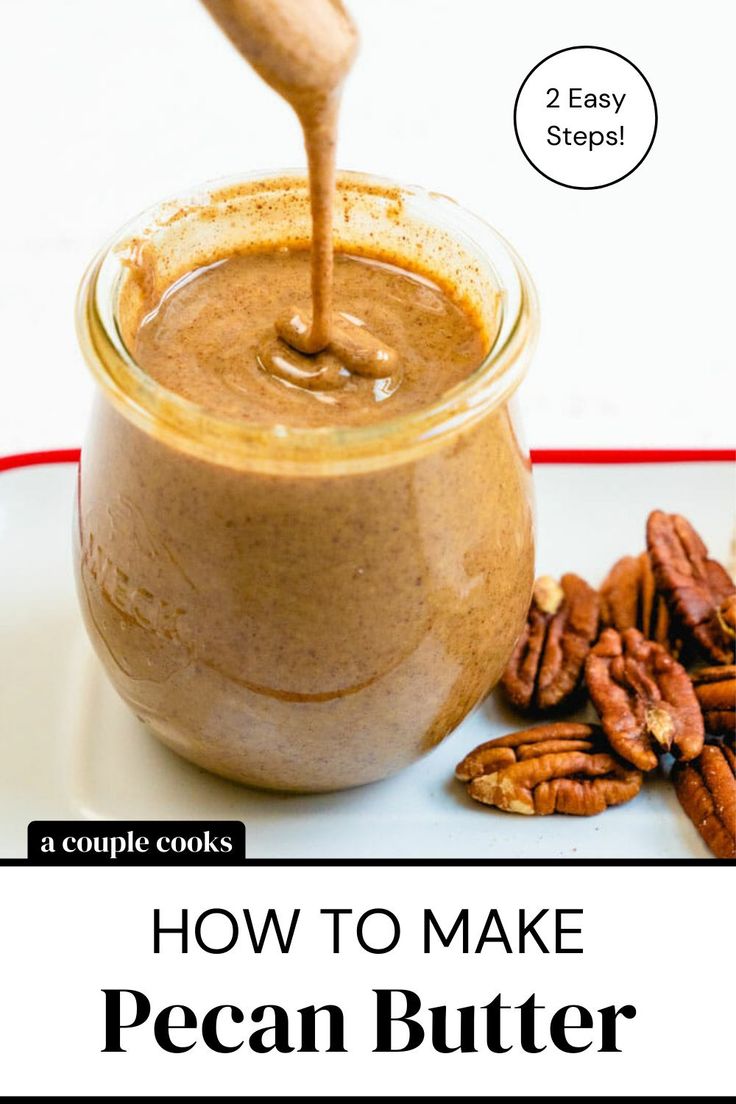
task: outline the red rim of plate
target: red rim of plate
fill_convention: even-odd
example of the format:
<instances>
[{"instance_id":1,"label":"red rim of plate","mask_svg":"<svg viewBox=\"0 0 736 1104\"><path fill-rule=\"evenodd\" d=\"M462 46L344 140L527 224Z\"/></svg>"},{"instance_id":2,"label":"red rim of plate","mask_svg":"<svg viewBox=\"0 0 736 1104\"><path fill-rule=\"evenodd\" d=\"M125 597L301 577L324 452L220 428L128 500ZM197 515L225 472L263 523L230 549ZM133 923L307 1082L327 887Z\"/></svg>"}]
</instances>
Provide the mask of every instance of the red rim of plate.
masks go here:
<instances>
[{"instance_id":1,"label":"red rim of plate","mask_svg":"<svg viewBox=\"0 0 736 1104\"><path fill-rule=\"evenodd\" d=\"M707 462L736 462L736 449L673 448L669 449L612 449L580 448L558 449L532 449L530 453L533 464L621 464ZM22 453L0 457L0 472L38 465L77 463L80 458L80 448L71 448Z\"/></svg>"}]
</instances>

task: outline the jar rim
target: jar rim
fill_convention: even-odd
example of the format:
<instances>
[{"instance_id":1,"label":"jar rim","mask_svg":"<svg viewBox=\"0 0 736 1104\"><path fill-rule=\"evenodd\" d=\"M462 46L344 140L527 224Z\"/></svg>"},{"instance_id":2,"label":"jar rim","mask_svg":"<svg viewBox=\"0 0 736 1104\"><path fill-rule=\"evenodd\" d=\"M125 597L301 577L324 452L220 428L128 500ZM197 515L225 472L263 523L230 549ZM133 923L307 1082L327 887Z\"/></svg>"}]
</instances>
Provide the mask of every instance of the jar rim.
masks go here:
<instances>
[{"instance_id":1,"label":"jar rim","mask_svg":"<svg viewBox=\"0 0 736 1104\"><path fill-rule=\"evenodd\" d=\"M498 284L502 295L502 321L487 353L475 371L428 405L366 425L303 427L257 424L218 414L170 390L149 376L130 354L117 328L114 301L118 287L110 272L125 243L164 216L175 217L179 210L213 204L217 192L293 181L303 186L307 178L304 169L284 169L217 179L149 207L123 226L92 260L82 279L77 297L76 318L78 341L93 378L116 407L140 428L213 460L274 470L341 470L382 464L387 458L426 450L447 435L476 421L508 400L525 375L536 341L538 329L538 299L529 272L513 248L495 229L449 197L414 185L403 185L379 176L342 170L337 173L338 190L361 189L410 200L416 208L446 220L443 225L452 237L469 240L496 272L499 259L507 278Z\"/></svg>"}]
</instances>

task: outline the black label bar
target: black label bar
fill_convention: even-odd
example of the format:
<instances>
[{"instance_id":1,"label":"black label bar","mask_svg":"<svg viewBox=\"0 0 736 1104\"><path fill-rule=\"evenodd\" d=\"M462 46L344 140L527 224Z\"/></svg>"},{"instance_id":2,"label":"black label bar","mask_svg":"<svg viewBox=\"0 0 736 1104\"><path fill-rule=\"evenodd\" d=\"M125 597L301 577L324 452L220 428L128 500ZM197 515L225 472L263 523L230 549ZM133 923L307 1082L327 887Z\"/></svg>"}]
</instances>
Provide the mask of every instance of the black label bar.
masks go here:
<instances>
[{"instance_id":1,"label":"black label bar","mask_svg":"<svg viewBox=\"0 0 736 1104\"><path fill-rule=\"evenodd\" d=\"M183 866L239 866L245 862L245 825L239 821L33 821L28 824L28 861L50 866L134 866L160 865Z\"/></svg>"}]
</instances>

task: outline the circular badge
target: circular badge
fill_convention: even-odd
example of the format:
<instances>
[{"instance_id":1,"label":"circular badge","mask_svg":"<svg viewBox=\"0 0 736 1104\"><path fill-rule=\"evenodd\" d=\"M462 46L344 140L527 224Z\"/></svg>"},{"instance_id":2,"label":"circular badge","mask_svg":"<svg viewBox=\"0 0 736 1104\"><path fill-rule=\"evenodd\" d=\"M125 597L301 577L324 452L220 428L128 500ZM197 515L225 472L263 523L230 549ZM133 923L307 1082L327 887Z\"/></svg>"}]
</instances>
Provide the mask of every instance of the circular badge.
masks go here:
<instances>
[{"instance_id":1,"label":"circular badge","mask_svg":"<svg viewBox=\"0 0 736 1104\"><path fill-rule=\"evenodd\" d=\"M654 142L658 118L656 101L651 86L641 70L621 54L606 48L594 46L577 46L558 51L539 62L526 77L517 94L514 109L514 126L517 140L526 158L539 173L555 183L574 189L593 189L607 187L629 176L644 161Z\"/></svg>"}]
</instances>

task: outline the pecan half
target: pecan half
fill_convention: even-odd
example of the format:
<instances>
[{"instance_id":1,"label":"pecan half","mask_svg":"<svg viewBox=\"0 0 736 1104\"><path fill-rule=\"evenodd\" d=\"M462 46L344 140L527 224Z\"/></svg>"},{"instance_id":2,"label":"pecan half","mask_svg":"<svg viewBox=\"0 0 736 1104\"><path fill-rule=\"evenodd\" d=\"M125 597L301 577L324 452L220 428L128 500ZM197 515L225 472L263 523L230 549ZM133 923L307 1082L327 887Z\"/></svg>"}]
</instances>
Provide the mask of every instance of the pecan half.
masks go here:
<instances>
[{"instance_id":1,"label":"pecan half","mask_svg":"<svg viewBox=\"0 0 736 1104\"><path fill-rule=\"evenodd\" d=\"M579 576L570 573L563 575L559 583L545 575L536 581L525 628L516 646L502 678L502 685L511 702L522 710L531 709L545 710L558 707L572 695L580 683L584 662L597 633L600 603L598 594Z\"/></svg>"},{"instance_id":2,"label":"pecan half","mask_svg":"<svg viewBox=\"0 0 736 1104\"><path fill-rule=\"evenodd\" d=\"M715 736L733 737L736 733L736 665L727 666L703 667L690 675L695 689L695 693L702 711L706 731Z\"/></svg>"},{"instance_id":3,"label":"pecan half","mask_svg":"<svg viewBox=\"0 0 736 1104\"><path fill-rule=\"evenodd\" d=\"M678 797L683 808L712 852L719 858L736 858L736 756L730 748L709 745L704 747L699 758L686 764L677 764L673 771L673 777Z\"/></svg>"},{"instance_id":4,"label":"pecan half","mask_svg":"<svg viewBox=\"0 0 736 1104\"><path fill-rule=\"evenodd\" d=\"M586 685L611 746L623 758L643 770L650 770L657 766L659 754L669 751L683 760L693 759L700 753L704 740L703 718L692 684L684 668L659 644L646 640L638 630L630 629L621 634L613 629L605 629L589 656L586 665Z\"/></svg>"},{"instance_id":5,"label":"pecan half","mask_svg":"<svg viewBox=\"0 0 736 1104\"><path fill-rule=\"evenodd\" d=\"M677 657L682 646L674 630L666 601L657 591L649 553L643 552L638 557L626 556L616 562L601 586L601 620L604 625L622 632L630 628L638 628L646 638L661 644Z\"/></svg>"},{"instance_id":6,"label":"pecan half","mask_svg":"<svg viewBox=\"0 0 736 1104\"><path fill-rule=\"evenodd\" d=\"M674 617L692 636L697 643L717 662L729 664L734 662L734 642L736 635L736 586L724 566L708 557L707 548L698 534L684 517L655 510L649 516L647 523L647 544L658 589L663 594Z\"/></svg>"},{"instance_id":7,"label":"pecan half","mask_svg":"<svg viewBox=\"0 0 736 1104\"><path fill-rule=\"evenodd\" d=\"M542 725L486 742L471 752L456 768L456 778L468 784L468 794L476 800L507 811L530 815L546 815L555 812L577 815L595 815L614 805L625 803L635 797L642 784L642 773L622 763L606 749L605 735L599 726L563 722Z\"/></svg>"}]
</instances>

